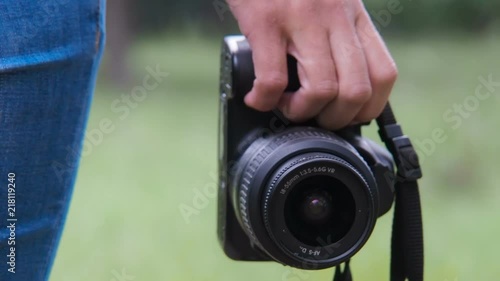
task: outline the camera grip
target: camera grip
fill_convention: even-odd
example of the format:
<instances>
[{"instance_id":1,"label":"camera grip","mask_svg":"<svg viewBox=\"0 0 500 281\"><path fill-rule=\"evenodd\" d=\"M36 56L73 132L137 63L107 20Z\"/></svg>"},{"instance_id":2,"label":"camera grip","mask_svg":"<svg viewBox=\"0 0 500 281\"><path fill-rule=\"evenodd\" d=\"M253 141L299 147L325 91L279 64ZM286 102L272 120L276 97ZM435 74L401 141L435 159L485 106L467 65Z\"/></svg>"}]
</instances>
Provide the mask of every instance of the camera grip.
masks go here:
<instances>
[{"instance_id":1,"label":"camera grip","mask_svg":"<svg viewBox=\"0 0 500 281\"><path fill-rule=\"evenodd\" d=\"M224 43L222 57L222 63L221 67L223 75L220 77L224 78L223 84L229 84L235 98L243 101L243 98L252 88L255 76L251 47L244 36L229 36L224 39ZM300 87L300 81L298 75L296 58L288 54L287 56L288 82L285 92L296 92Z\"/></svg>"}]
</instances>

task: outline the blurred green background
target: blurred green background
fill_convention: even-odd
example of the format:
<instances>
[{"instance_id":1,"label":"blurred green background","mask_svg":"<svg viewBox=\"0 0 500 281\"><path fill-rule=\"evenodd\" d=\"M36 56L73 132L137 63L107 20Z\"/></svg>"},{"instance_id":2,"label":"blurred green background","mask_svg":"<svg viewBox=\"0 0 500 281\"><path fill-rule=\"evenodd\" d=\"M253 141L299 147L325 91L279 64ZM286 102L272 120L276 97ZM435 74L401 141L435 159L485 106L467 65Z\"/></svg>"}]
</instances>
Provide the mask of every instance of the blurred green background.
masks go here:
<instances>
[{"instance_id":1,"label":"blurred green background","mask_svg":"<svg viewBox=\"0 0 500 281\"><path fill-rule=\"evenodd\" d=\"M238 32L228 11L220 19L215 1L169 1L149 0L138 3L110 0L108 4L108 48L103 62L87 131L86 150L83 156L70 211L51 279L55 281L93 280L97 281L188 280L279 280L284 281L331 280L332 270L300 271L272 263L245 263L232 261L225 257L216 239L216 205L215 194L217 130L219 46L223 34ZM481 93L492 93L482 100L473 97L482 80L500 81L500 38L497 18L500 12L497 1L402 1L403 11L393 16L389 24L380 28L398 65L400 76L391 98L396 115L420 151L425 176L421 183L425 228L426 280L451 281L474 280L498 280L500 269L497 264L500 247L500 191L498 187L500 104L500 85L482 88ZM379 220L371 239L352 262L354 280L388 280L392 215L388 214ZM128 105L129 115L123 116L113 108L140 86L150 67L158 66L169 74L156 88L147 91L143 101ZM194 194L207 192L205 205L187 219L181 213L180 206L193 206ZM92 141L90 132L99 129L101 121L111 119L113 130ZM380 0L368 3L372 16L383 11L387 1ZM447 137L441 142L431 141L437 129ZM368 128L367 135L377 139L374 128ZM461 115L454 110L461 105L465 108Z\"/></svg>"}]
</instances>

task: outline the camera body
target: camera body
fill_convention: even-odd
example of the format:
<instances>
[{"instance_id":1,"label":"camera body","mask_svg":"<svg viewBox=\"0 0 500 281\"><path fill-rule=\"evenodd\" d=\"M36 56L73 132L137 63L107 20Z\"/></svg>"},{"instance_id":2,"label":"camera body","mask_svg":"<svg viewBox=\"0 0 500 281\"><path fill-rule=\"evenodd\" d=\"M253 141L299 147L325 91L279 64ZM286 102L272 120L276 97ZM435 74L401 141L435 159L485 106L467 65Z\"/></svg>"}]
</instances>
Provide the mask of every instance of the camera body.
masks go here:
<instances>
[{"instance_id":1,"label":"camera body","mask_svg":"<svg viewBox=\"0 0 500 281\"><path fill-rule=\"evenodd\" d=\"M244 261L275 261L282 264L304 269L321 269L335 266L347 260L360 250L371 234L377 218L387 212L392 207L395 180L393 159L389 152L374 142L361 136L361 126L353 126L334 132L321 129L314 121L298 124L287 120L279 111L259 112L247 107L243 98L253 85L254 75L251 50L244 36L229 36L224 39L221 57L219 130L219 144L218 237L225 254L232 259ZM296 61L290 56L288 60L289 80L287 91L294 91L300 87L297 75Z\"/></svg>"}]
</instances>

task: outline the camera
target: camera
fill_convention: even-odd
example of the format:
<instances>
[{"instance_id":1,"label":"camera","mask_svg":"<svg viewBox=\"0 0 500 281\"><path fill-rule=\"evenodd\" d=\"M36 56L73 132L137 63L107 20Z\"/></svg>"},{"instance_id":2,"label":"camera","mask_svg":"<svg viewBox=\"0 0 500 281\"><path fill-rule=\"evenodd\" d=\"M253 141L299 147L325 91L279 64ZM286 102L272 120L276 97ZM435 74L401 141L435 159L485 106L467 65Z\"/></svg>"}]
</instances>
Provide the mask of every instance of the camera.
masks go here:
<instances>
[{"instance_id":1,"label":"camera","mask_svg":"<svg viewBox=\"0 0 500 281\"><path fill-rule=\"evenodd\" d=\"M229 36L224 38L221 57L218 165L219 169L218 208L218 237L225 254L231 259L243 261L275 261L285 265L303 269L322 269L336 266L348 260L363 247L373 230L377 219L391 209L394 200L395 164L390 152L361 135L361 125L352 126L333 132L320 128L313 120L298 124L286 119L279 111L259 112L246 106L243 98L251 88L255 79L250 46L244 36ZM299 88L296 61L288 56L289 84L286 90L292 92Z\"/></svg>"}]
</instances>

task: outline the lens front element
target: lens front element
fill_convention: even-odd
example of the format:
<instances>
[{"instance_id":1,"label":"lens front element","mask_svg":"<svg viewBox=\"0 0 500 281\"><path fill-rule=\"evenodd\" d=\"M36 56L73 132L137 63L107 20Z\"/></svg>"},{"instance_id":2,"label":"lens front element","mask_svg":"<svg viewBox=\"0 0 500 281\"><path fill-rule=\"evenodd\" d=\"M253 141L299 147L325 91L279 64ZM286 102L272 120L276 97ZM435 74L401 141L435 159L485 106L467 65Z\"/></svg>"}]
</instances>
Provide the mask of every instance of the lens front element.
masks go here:
<instances>
[{"instance_id":1,"label":"lens front element","mask_svg":"<svg viewBox=\"0 0 500 281\"><path fill-rule=\"evenodd\" d=\"M313 191L308 191L304 192L306 198L301 200L298 214L294 214L295 217L300 217L301 222L306 224L315 225L320 225L326 222L331 218L333 212L332 203L332 195L326 190L321 189L317 189L313 186L306 189L312 189Z\"/></svg>"},{"instance_id":2,"label":"lens front element","mask_svg":"<svg viewBox=\"0 0 500 281\"><path fill-rule=\"evenodd\" d=\"M352 226L355 216L355 204L351 194L347 186L339 180L331 176L319 175L315 175L307 178L298 183L288 196L285 203L285 218L286 224L292 235L296 237L299 241L311 246L322 246L320 242L329 240L333 243L338 242L341 238L345 236Z\"/></svg>"}]
</instances>

